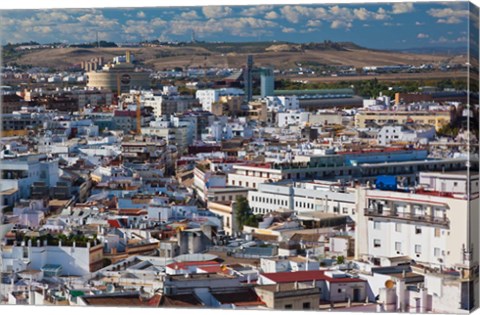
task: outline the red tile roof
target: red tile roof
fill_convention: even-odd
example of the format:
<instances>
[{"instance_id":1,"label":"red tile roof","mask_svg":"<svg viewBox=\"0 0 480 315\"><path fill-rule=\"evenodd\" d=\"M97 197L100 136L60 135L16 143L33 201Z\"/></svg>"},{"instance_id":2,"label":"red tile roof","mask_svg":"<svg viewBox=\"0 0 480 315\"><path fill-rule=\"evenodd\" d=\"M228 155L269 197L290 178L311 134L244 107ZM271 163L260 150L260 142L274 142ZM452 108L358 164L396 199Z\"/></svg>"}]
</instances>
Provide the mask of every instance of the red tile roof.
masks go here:
<instances>
[{"instance_id":1,"label":"red tile roof","mask_svg":"<svg viewBox=\"0 0 480 315\"><path fill-rule=\"evenodd\" d=\"M188 262L175 262L167 265L166 267L173 269L180 269L185 270L188 268L186 267L205 266L220 266L220 264L216 261L190 261Z\"/></svg>"},{"instance_id":2,"label":"red tile roof","mask_svg":"<svg viewBox=\"0 0 480 315\"><path fill-rule=\"evenodd\" d=\"M227 269L222 269L222 266L218 264L218 265L211 266L207 266L199 267L198 269L203 271L207 273L220 273L229 274L230 271Z\"/></svg>"},{"instance_id":3,"label":"red tile roof","mask_svg":"<svg viewBox=\"0 0 480 315\"><path fill-rule=\"evenodd\" d=\"M332 283L337 283L360 282L364 282L366 281L361 279L355 278L333 278L326 275L324 270L314 270L310 271L285 272L271 273L266 273L260 274L267 278L276 283L301 282L307 282L315 280L318 281L326 281Z\"/></svg>"}]
</instances>

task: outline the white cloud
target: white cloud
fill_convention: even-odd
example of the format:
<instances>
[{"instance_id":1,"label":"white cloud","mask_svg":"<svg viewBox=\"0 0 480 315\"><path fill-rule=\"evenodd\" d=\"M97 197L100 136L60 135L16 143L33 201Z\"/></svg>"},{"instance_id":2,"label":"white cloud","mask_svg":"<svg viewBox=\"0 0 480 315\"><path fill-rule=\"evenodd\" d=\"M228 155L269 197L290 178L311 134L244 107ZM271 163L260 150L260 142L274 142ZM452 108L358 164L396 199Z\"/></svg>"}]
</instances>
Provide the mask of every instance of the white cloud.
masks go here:
<instances>
[{"instance_id":1,"label":"white cloud","mask_svg":"<svg viewBox=\"0 0 480 315\"><path fill-rule=\"evenodd\" d=\"M301 15L297 10L295 6L284 6L286 7L282 7L280 10L282 14L287 20L288 21L292 23L298 23Z\"/></svg>"},{"instance_id":2,"label":"white cloud","mask_svg":"<svg viewBox=\"0 0 480 315\"><path fill-rule=\"evenodd\" d=\"M400 23L396 23L386 22L382 24L385 26L401 26L404 24Z\"/></svg>"},{"instance_id":3,"label":"white cloud","mask_svg":"<svg viewBox=\"0 0 480 315\"><path fill-rule=\"evenodd\" d=\"M191 21L181 20L173 20L169 25L168 31L174 35L181 35L188 34L193 28L197 35L205 35L223 33L228 33L236 36L245 37L251 36L253 31L257 35L263 35L271 33L271 29L278 26L278 24L274 22L250 17L240 17L239 18L209 19L207 22L195 20Z\"/></svg>"},{"instance_id":4,"label":"white cloud","mask_svg":"<svg viewBox=\"0 0 480 315\"><path fill-rule=\"evenodd\" d=\"M45 34L50 33L54 30L49 26L35 26L34 28L33 26L33 31L37 33L41 33Z\"/></svg>"},{"instance_id":5,"label":"white cloud","mask_svg":"<svg viewBox=\"0 0 480 315\"><path fill-rule=\"evenodd\" d=\"M139 18L145 18L146 16L144 12L142 11L138 11L140 12L137 12L136 16Z\"/></svg>"},{"instance_id":6,"label":"white cloud","mask_svg":"<svg viewBox=\"0 0 480 315\"><path fill-rule=\"evenodd\" d=\"M245 16L257 16L262 14L273 9L274 7L271 5L257 5L259 6L255 6L245 9L240 12L240 15Z\"/></svg>"},{"instance_id":7,"label":"white cloud","mask_svg":"<svg viewBox=\"0 0 480 315\"><path fill-rule=\"evenodd\" d=\"M307 24L306 25L310 27L318 27L322 25L321 21L319 20L308 20Z\"/></svg>"},{"instance_id":8,"label":"white cloud","mask_svg":"<svg viewBox=\"0 0 480 315\"><path fill-rule=\"evenodd\" d=\"M188 19L198 19L199 17L196 11L192 10L191 11L183 12L180 16L181 18Z\"/></svg>"},{"instance_id":9,"label":"white cloud","mask_svg":"<svg viewBox=\"0 0 480 315\"><path fill-rule=\"evenodd\" d=\"M389 14L385 9L381 8L379 8L374 16L374 19L377 20L387 20L391 18Z\"/></svg>"},{"instance_id":10,"label":"white cloud","mask_svg":"<svg viewBox=\"0 0 480 315\"><path fill-rule=\"evenodd\" d=\"M370 15L370 12L364 8L360 8L358 9L354 9L353 11L355 15L358 19L363 21L368 19Z\"/></svg>"},{"instance_id":11,"label":"white cloud","mask_svg":"<svg viewBox=\"0 0 480 315\"><path fill-rule=\"evenodd\" d=\"M426 24L424 22L416 21L415 24L417 26L422 26Z\"/></svg>"},{"instance_id":12,"label":"white cloud","mask_svg":"<svg viewBox=\"0 0 480 315\"><path fill-rule=\"evenodd\" d=\"M233 10L229 7L221 6L206 6L202 8L202 11L205 17L210 18L218 18L225 17L231 14Z\"/></svg>"},{"instance_id":13,"label":"white cloud","mask_svg":"<svg viewBox=\"0 0 480 315\"><path fill-rule=\"evenodd\" d=\"M343 21L341 20L334 20L331 24L330 28L331 27L333 29L344 29L348 30L352 27L352 23Z\"/></svg>"},{"instance_id":14,"label":"white cloud","mask_svg":"<svg viewBox=\"0 0 480 315\"><path fill-rule=\"evenodd\" d=\"M275 19L279 18L279 17L278 13L274 11L269 11L271 12L266 13L265 18L268 19Z\"/></svg>"},{"instance_id":15,"label":"white cloud","mask_svg":"<svg viewBox=\"0 0 480 315\"><path fill-rule=\"evenodd\" d=\"M446 24L458 24L462 22L463 21L459 18L454 16L452 16L445 19L439 19L438 18L437 23Z\"/></svg>"},{"instance_id":16,"label":"white cloud","mask_svg":"<svg viewBox=\"0 0 480 315\"><path fill-rule=\"evenodd\" d=\"M449 8L444 8L442 9L431 9L427 11L427 15L428 14L433 17L438 18L437 23L452 24L457 24L462 22L462 19L466 19L469 13L468 10L460 10Z\"/></svg>"},{"instance_id":17,"label":"white cloud","mask_svg":"<svg viewBox=\"0 0 480 315\"><path fill-rule=\"evenodd\" d=\"M424 33L419 33L417 36L417 38L422 39L429 38L429 35Z\"/></svg>"},{"instance_id":18,"label":"white cloud","mask_svg":"<svg viewBox=\"0 0 480 315\"><path fill-rule=\"evenodd\" d=\"M293 28L282 28L282 32L285 33L294 33L295 31L295 29Z\"/></svg>"},{"instance_id":19,"label":"white cloud","mask_svg":"<svg viewBox=\"0 0 480 315\"><path fill-rule=\"evenodd\" d=\"M403 3L399 2L401 3L394 3L392 6L392 14L401 14L408 13L414 11L413 3Z\"/></svg>"}]
</instances>

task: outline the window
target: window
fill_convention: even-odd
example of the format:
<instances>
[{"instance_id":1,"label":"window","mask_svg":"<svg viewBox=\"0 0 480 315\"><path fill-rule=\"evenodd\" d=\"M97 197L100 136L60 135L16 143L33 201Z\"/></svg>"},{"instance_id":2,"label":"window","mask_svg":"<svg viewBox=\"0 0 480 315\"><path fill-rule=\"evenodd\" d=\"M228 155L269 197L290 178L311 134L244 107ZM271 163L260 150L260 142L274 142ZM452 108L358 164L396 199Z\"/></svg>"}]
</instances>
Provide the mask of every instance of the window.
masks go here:
<instances>
[{"instance_id":1,"label":"window","mask_svg":"<svg viewBox=\"0 0 480 315\"><path fill-rule=\"evenodd\" d=\"M375 230L379 230L381 229L381 225L380 222L376 221L372 222L374 223L374 228Z\"/></svg>"},{"instance_id":2,"label":"window","mask_svg":"<svg viewBox=\"0 0 480 315\"><path fill-rule=\"evenodd\" d=\"M435 228L434 232L434 236L436 237L440 237L440 233L441 229L439 228Z\"/></svg>"},{"instance_id":3,"label":"window","mask_svg":"<svg viewBox=\"0 0 480 315\"><path fill-rule=\"evenodd\" d=\"M374 246L375 248L380 247L381 247L381 240L379 239L374 239Z\"/></svg>"},{"instance_id":4,"label":"window","mask_svg":"<svg viewBox=\"0 0 480 315\"><path fill-rule=\"evenodd\" d=\"M348 212L348 208L347 207L343 207L342 210L343 214L347 214Z\"/></svg>"},{"instance_id":5,"label":"window","mask_svg":"<svg viewBox=\"0 0 480 315\"><path fill-rule=\"evenodd\" d=\"M395 231L397 232L401 232L401 224L400 223L396 223L395 226Z\"/></svg>"},{"instance_id":6,"label":"window","mask_svg":"<svg viewBox=\"0 0 480 315\"><path fill-rule=\"evenodd\" d=\"M421 254L421 245L415 245L415 253L417 254Z\"/></svg>"},{"instance_id":7,"label":"window","mask_svg":"<svg viewBox=\"0 0 480 315\"><path fill-rule=\"evenodd\" d=\"M284 306L284 309L292 309L292 304L288 304Z\"/></svg>"},{"instance_id":8,"label":"window","mask_svg":"<svg viewBox=\"0 0 480 315\"><path fill-rule=\"evenodd\" d=\"M441 255L441 251L440 248L434 248L434 255L435 257L439 257Z\"/></svg>"},{"instance_id":9,"label":"window","mask_svg":"<svg viewBox=\"0 0 480 315\"><path fill-rule=\"evenodd\" d=\"M401 250L401 242L395 242L395 250L398 252L402 251Z\"/></svg>"},{"instance_id":10,"label":"window","mask_svg":"<svg viewBox=\"0 0 480 315\"><path fill-rule=\"evenodd\" d=\"M306 302L304 303L303 304L303 309L310 309L310 302Z\"/></svg>"},{"instance_id":11,"label":"window","mask_svg":"<svg viewBox=\"0 0 480 315\"><path fill-rule=\"evenodd\" d=\"M454 182L454 187L457 187L458 185L458 183L456 182Z\"/></svg>"},{"instance_id":12,"label":"window","mask_svg":"<svg viewBox=\"0 0 480 315\"><path fill-rule=\"evenodd\" d=\"M415 234L421 234L422 232L421 227L416 226L415 229Z\"/></svg>"}]
</instances>

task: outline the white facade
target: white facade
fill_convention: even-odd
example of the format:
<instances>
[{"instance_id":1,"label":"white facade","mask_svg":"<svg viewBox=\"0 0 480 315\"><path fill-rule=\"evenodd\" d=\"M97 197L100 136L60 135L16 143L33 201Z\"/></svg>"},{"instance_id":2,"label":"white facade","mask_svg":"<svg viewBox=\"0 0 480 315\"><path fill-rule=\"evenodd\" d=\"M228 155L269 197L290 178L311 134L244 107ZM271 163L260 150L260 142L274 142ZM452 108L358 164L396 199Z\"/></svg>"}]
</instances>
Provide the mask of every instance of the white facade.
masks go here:
<instances>
[{"instance_id":1,"label":"white facade","mask_svg":"<svg viewBox=\"0 0 480 315\"><path fill-rule=\"evenodd\" d=\"M292 109L291 111L283 112L277 114L277 126L280 127L285 127L291 125L302 125L308 122L309 120L309 113L298 110L293 111Z\"/></svg>"},{"instance_id":2,"label":"white facade","mask_svg":"<svg viewBox=\"0 0 480 315\"><path fill-rule=\"evenodd\" d=\"M202 105L203 110L211 112L212 110L212 104L218 102L221 96L239 96L244 94L243 90L235 88L226 88L222 89L212 89L200 90L196 91L196 97Z\"/></svg>"},{"instance_id":3,"label":"white facade","mask_svg":"<svg viewBox=\"0 0 480 315\"><path fill-rule=\"evenodd\" d=\"M354 216L356 207L355 202L355 194L353 190L346 190L342 192L335 187L324 184L299 182L292 185L260 184L257 191L250 191L248 196L249 204L254 213L263 214L278 210L280 208L293 210L296 212L320 211Z\"/></svg>"},{"instance_id":4,"label":"white facade","mask_svg":"<svg viewBox=\"0 0 480 315\"><path fill-rule=\"evenodd\" d=\"M394 126L383 126L380 130L377 137L378 143L381 145L387 145L392 142L396 142L400 141L403 142L407 142L426 141L433 140L436 134L434 125L428 128L426 127L422 129L416 129L416 130L408 128L402 125Z\"/></svg>"},{"instance_id":5,"label":"white facade","mask_svg":"<svg viewBox=\"0 0 480 315\"><path fill-rule=\"evenodd\" d=\"M377 259L393 257L406 256L420 263L436 268L467 268L475 263L476 258L469 253L470 236L467 227L475 228L470 217L469 208L469 201L462 197L432 195L432 193L413 193L373 190L365 190L359 187L356 239L365 239L365 242L356 242L356 258L367 257L373 259Z\"/></svg>"},{"instance_id":6,"label":"white facade","mask_svg":"<svg viewBox=\"0 0 480 315\"><path fill-rule=\"evenodd\" d=\"M278 112L291 110L295 110L299 109L299 100L297 96L267 96L266 99L266 104L269 111L276 111Z\"/></svg>"},{"instance_id":7,"label":"white facade","mask_svg":"<svg viewBox=\"0 0 480 315\"><path fill-rule=\"evenodd\" d=\"M63 246L47 246L39 243L34 245L30 243L17 246L13 246L11 250L5 254L3 260L5 264L4 270L18 270L23 266L23 262L29 260L28 270L41 270L41 268L48 264L61 265L63 275L78 276L86 275L90 273L90 265L93 261L91 252L93 248L88 245L87 247ZM102 245L97 245L99 251L98 255L103 256Z\"/></svg>"},{"instance_id":8,"label":"white facade","mask_svg":"<svg viewBox=\"0 0 480 315\"><path fill-rule=\"evenodd\" d=\"M196 97L202 105L203 110L210 111L211 113L212 109L212 104L218 102L219 100L220 95L220 91L218 90L209 89L207 90L200 90L196 91Z\"/></svg>"},{"instance_id":9,"label":"white facade","mask_svg":"<svg viewBox=\"0 0 480 315\"><path fill-rule=\"evenodd\" d=\"M2 180L2 185L9 185L9 183L18 188L20 193L20 197L25 199L30 197L30 187L35 182L44 182L48 187L55 187L59 179L58 159L45 158L44 154L33 156L23 157L15 159L5 159L0 162L0 171L4 172L5 176Z\"/></svg>"}]
</instances>

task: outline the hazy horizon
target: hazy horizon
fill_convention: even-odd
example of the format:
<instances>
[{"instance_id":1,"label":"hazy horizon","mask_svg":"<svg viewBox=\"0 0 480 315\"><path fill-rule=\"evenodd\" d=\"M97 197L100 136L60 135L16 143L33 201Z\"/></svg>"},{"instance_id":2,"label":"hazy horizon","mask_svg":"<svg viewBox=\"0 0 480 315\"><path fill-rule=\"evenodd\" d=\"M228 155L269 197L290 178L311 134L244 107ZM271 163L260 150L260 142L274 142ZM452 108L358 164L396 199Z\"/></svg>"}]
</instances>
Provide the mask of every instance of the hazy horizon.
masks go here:
<instances>
[{"instance_id":1,"label":"hazy horizon","mask_svg":"<svg viewBox=\"0 0 480 315\"><path fill-rule=\"evenodd\" d=\"M187 42L191 40L193 30L196 40L210 42L263 42L276 41L297 43L318 42L329 40L336 42L352 42L363 47L375 49L407 49L421 47L433 47L458 48L467 45L466 25L468 21L468 2L439 2L421 3L372 3L292 5L209 6L117 8L71 9L5 10L0 12L1 20L2 44L34 41L42 44L46 43L61 42L68 44L96 42L97 31L99 40L121 43L157 40Z\"/></svg>"}]
</instances>

